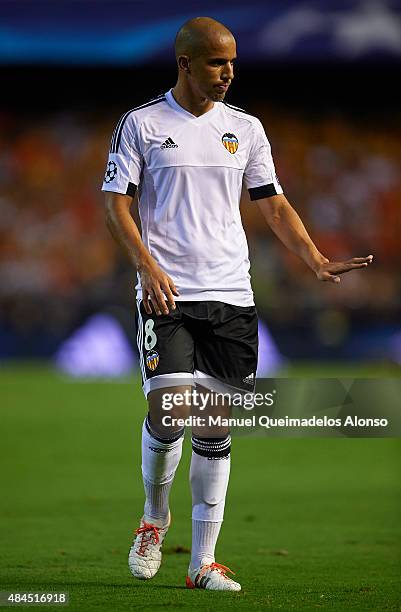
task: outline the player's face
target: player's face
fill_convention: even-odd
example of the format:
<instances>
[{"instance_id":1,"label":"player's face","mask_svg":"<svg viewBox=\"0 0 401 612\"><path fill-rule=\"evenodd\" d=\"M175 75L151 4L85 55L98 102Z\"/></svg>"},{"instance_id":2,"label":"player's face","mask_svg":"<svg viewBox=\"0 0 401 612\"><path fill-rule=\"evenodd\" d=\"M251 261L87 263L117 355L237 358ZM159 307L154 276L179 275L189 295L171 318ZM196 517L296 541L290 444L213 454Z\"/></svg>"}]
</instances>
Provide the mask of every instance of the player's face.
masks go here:
<instances>
[{"instance_id":1,"label":"player's face","mask_svg":"<svg viewBox=\"0 0 401 612\"><path fill-rule=\"evenodd\" d=\"M208 47L207 51L191 61L191 83L195 93L212 101L218 102L223 100L234 76L234 62L236 58L236 48L235 39L226 37L228 38L222 38Z\"/></svg>"}]
</instances>

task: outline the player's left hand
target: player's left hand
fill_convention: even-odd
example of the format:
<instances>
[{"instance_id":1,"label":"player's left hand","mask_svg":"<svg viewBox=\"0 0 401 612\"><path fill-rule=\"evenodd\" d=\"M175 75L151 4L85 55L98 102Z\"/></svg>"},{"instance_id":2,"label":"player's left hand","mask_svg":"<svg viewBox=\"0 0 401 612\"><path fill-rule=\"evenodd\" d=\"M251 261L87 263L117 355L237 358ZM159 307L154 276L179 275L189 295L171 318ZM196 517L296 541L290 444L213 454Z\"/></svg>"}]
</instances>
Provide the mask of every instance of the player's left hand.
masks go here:
<instances>
[{"instance_id":1,"label":"player's left hand","mask_svg":"<svg viewBox=\"0 0 401 612\"><path fill-rule=\"evenodd\" d=\"M340 283L340 278L338 275L357 269L364 268L371 264L373 260L373 254L366 257L357 257L341 262L325 262L320 265L316 272L317 278L322 281L328 281L336 283Z\"/></svg>"}]
</instances>

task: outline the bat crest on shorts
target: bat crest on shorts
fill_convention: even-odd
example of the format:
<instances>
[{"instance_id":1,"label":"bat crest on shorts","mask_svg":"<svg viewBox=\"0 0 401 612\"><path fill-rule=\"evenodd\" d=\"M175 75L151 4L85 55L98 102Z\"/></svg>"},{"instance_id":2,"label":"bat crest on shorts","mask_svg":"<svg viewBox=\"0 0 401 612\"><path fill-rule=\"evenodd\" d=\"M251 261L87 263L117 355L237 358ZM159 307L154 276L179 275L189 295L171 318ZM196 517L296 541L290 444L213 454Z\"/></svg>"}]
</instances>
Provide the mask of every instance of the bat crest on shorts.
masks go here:
<instances>
[{"instance_id":1,"label":"bat crest on shorts","mask_svg":"<svg viewBox=\"0 0 401 612\"><path fill-rule=\"evenodd\" d=\"M146 364L149 370L154 371L157 367L159 363L159 355L157 351L151 350L153 351L149 351L146 355Z\"/></svg>"}]
</instances>

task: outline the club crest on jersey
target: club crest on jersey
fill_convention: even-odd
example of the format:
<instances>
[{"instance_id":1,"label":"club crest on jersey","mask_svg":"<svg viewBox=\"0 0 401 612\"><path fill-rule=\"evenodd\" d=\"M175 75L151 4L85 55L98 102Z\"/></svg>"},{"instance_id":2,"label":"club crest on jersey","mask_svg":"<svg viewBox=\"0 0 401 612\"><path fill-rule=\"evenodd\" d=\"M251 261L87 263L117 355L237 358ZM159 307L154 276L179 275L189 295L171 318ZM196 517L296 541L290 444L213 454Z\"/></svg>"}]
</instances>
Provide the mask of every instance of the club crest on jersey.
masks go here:
<instances>
[{"instance_id":1,"label":"club crest on jersey","mask_svg":"<svg viewBox=\"0 0 401 612\"><path fill-rule=\"evenodd\" d=\"M235 154L238 148L239 144L239 142L237 138L234 134L230 133L225 133L222 137L222 143L227 150L232 154Z\"/></svg>"},{"instance_id":2,"label":"club crest on jersey","mask_svg":"<svg viewBox=\"0 0 401 612\"><path fill-rule=\"evenodd\" d=\"M157 367L159 363L159 355L157 351L151 350L146 355L146 364L149 370L154 371Z\"/></svg>"}]
</instances>

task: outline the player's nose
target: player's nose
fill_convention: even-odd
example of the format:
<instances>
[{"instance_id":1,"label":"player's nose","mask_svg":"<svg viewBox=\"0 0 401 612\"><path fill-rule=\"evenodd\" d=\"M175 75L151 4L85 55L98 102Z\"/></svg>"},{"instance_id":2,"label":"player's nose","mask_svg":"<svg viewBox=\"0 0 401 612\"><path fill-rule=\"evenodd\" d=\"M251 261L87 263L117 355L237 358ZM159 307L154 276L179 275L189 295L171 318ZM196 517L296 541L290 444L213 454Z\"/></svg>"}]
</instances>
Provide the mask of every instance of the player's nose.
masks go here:
<instances>
[{"instance_id":1,"label":"player's nose","mask_svg":"<svg viewBox=\"0 0 401 612\"><path fill-rule=\"evenodd\" d=\"M221 76L221 78L225 80L226 81L230 81L234 78L234 74L233 65L229 62L226 64L225 64L223 72Z\"/></svg>"}]
</instances>

